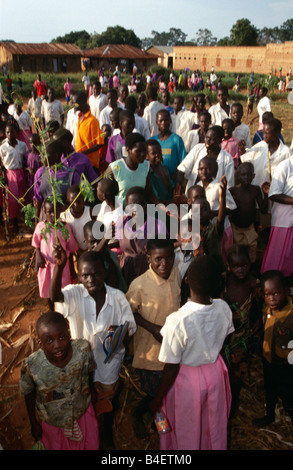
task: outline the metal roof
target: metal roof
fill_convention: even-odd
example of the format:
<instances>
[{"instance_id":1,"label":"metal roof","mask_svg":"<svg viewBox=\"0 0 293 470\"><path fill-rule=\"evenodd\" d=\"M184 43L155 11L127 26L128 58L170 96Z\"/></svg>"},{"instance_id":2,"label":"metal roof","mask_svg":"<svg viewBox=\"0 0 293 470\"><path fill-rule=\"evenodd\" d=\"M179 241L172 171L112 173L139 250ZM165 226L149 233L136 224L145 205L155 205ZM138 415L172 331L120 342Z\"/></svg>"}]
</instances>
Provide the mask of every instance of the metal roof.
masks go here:
<instances>
[{"instance_id":1,"label":"metal roof","mask_svg":"<svg viewBox=\"0 0 293 470\"><path fill-rule=\"evenodd\" d=\"M95 57L99 58L106 57L104 58L127 59L157 59L157 55L152 54L148 54L148 53L138 48L132 46L121 44L108 44L97 48L87 50L83 50L83 57Z\"/></svg>"},{"instance_id":2,"label":"metal roof","mask_svg":"<svg viewBox=\"0 0 293 470\"><path fill-rule=\"evenodd\" d=\"M4 48L9 52L14 55L63 55L61 56L70 55L74 55L81 56L82 52L80 48L74 44L64 43L19 43L4 41L0 42L0 46Z\"/></svg>"}]
</instances>

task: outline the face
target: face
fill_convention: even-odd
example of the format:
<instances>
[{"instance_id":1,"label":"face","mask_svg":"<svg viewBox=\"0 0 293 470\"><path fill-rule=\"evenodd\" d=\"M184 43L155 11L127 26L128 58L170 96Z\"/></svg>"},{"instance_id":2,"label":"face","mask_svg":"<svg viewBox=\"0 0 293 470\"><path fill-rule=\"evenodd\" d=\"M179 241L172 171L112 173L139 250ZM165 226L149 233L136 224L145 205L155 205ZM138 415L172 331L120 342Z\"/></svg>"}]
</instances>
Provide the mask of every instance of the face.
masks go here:
<instances>
[{"instance_id":1,"label":"face","mask_svg":"<svg viewBox=\"0 0 293 470\"><path fill-rule=\"evenodd\" d=\"M204 133L206 133L208 131L211 121L211 117L210 119L209 115L201 115L199 119L199 124L200 130Z\"/></svg>"},{"instance_id":2,"label":"face","mask_svg":"<svg viewBox=\"0 0 293 470\"><path fill-rule=\"evenodd\" d=\"M127 118L122 121L120 121L120 125L121 131L123 136L126 136L132 132L135 126L135 120L131 118Z\"/></svg>"},{"instance_id":3,"label":"face","mask_svg":"<svg viewBox=\"0 0 293 470\"><path fill-rule=\"evenodd\" d=\"M101 85L95 84L93 86L93 94L95 97L99 95L101 91Z\"/></svg>"},{"instance_id":4,"label":"face","mask_svg":"<svg viewBox=\"0 0 293 470\"><path fill-rule=\"evenodd\" d=\"M71 204L70 211L74 218L79 218L83 215L84 209L84 199L82 195L81 194L77 197L77 193L69 193L67 197L68 202L70 206Z\"/></svg>"},{"instance_id":5,"label":"face","mask_svg":"<svg viewBox=\"0 0 293 470\"><path fill-rule=\"evenodd\" d=\"M196 104L197 112L200 112L204 110L205 108L205 99L201 97L200 97L196 100Z\"/></svg>"},{"instance_id":6,"label":"face","mask_svg":"<svg viewBox=\"0 0 293 470\"><path fill-rule=\"evenodd\" d=\"M274 127L268 124L264 124L263 131L263 138L266 143L269 144L275 141L278 137L278 133L274 128Z\"/></svg>"},{"instance_id":7,"label":"face","mask_svg":"<svg viewBox=\"0 0 293 470\"><path fill-rule=\"evenodd\" d=\"M162 150L160 144L156 145L148 146L147 154L147 158L152 166L156 166L160 165L163 160L162 155Z\"/></svg>"},{"instance_id":8,"label":"face","mask_svg":"<svg viewBox=\"0 0 293 470\"><path fill-rule=\"evenodd\" d=\"M54 91L52 89L48 89L47 94L48 101L53 101L54 99Z\"/></svg>"},{"instance_id":9,"label":"face","mask_svg":"<svg viewBox=\"0 0 293 470\"><path fill-rule=\"evenodd\" d=\"M234 123L240 123L243 116L243 112L241 108L237 106L232 106L231 113L232 121L233 119Z\"/></svg>"},{"instance_id":10,"label":"face","mask_svg":"<svg viewBox=\"0 0 293 470\"><path fill-rule=\"evenodd\" d=\"M173 105L175 112L177 113L182 109L183 105L183 104L180 98L176 97L175 97Z\"/></svg>"},{"instance_id":11,"label":"face","mask_svg":"<svg viewBox=\"0 0 293 470\"><path fill-rule=\"evenodd\" d=\"M204 226L208 225L211 218L211 214L210 207L209 203L205 200L194 201L200 204L200 223L203 227Z\"/></svg>"},{"instance_id":12,"label":"face","mask_svg":"<svg viewBox=\"0 0 293 470\"><path fill-rule=\"evenodd\" d=\"M222 126L224 130L225 134L224 135L224 139L226 140L232 137L233 129L232 124L230 122L226 122L222 124Z\"/></svg>"},{"instance_id":13,"label":"face","mask_svg":"<svg viewBox=\"0 0 293 470\"><path fill-rule=\"evenodd\" d=\"M234 277L240 280L243 280L248 276L250 268L250 262L248 258L246 256L236 254L238 255L233 255L229 264L229 269L231 273L232 273Z\"/></svg>"},{"instance_id":14,"label":"face","mask_svg":"<svg viewBox=\"0 0 293 470\"><path fill-rule=\"evenodd\" d=\"M281 283L277 278L273 279L275 278L265 281L263 288L264 297L265 303L272 311L278 311L282 309L286 305L287 299L287 290Z\"/></svg>"},{"instance_id":15,"label":"face","mask_svg":"<svg viewBox=\"0 0 293 470\"><path fill-rule=\"evenodd\" d=\"M218 150L221 142L217 134L212 130L208 130L205 137L205 145L207 150Z\"/></svg>"},{"instance_id":16,"label":"face","mask_svg":"<svg viewBox=\"0 0 293 470\"><path fill-rule=\"evenodd\" d=\"M54 223L55 221L55 217L54 206L52 203L46 202L44 206L44 211L47 219L50 223ZM57 219L60 213L60 210L58 215L57 211L57 207L56 210L56 219Z\"/></svg>"},{"instance_id":17,"label":"face","mask_svg":"<svg viewBox=\"0 0 293 470\"><path fill-rule=\"evenodd\" d=\"M252 169L248 166L241 166L238 171L238 175L240 183L244 184L242 185L250 185L254 177L254 173Z\"/></svg>"},{"instance_id":18,"label":"face","mask_svg":"<svg viewBox=\"0 0 293 470\"><path fill-rule=\"evenodd\" d=\"M132 193L134 194L130 194L127 198L126 205L130 205L129 206L133 205L131 215L133 217L135 217L136 213L135 207L136 205L142 208L145 214L146 212L147 206L146 201L142 194L138 193Z\"/></svg>"},{"instance_id":19,"label":"face","mask_svg":"<svg viewBox=\"0 0 293 470\"><path fill-rule=\"evenodd\" d=\"M164 132L169 131L171 123L171 119L168 113L162 112L164 113L159 113L157 117L157 122L158 128L160 132Z\"/></svg>"},{"instance_id":20,"label":"face","mask_svg":"<svg viewBox=\"0 0 293 470\"><path fill-rule=\"evenodd\" d=\"M139 142L131 149L127 148L128 156L132 161L139 164L144 162L144 161L146 157L146 143L144 142Z\"/></svg>"},{"instance_id":21,"label":"face","mask_svg":"<svg viewBox=\"0 0 293 470\"><path fill-rule=\"evenodd\" d=\"M203 181L211 181L213 178L213 170L210 163L204 159L199 162L198 171L198 175L200 180Z\"/></svg>"},{"instance_id":22,"label":"face","mask_svg":"<svg viewBox=\"0 0 293 470\"><path fill-rule=\"evenodd\" d=\"M117 96L113 93L107 93L107 98L108 104L111 108L115 108L117 104Z\"/></svg>"},{"instance_id":23,"label":"face","mask_svg":"<svg viewBox=\"0 0 293 470\"><path fill-rule=\"evenodd\" d=\"M57 366L66 363L70 359L71 353L71 349L70 334L68 330L65 326L57 324L51 324L47 325L41 325L38 333L40 345L49 361Z\"/></svg>"},{"instance_id":24,"label":"face","mask_svg":"<svg viewBox=\"0 0 293 470\"><path fill-rule=\"evenodd\" d=\"M148 258L149 262L152 268L156 274L164 279L168 279L172 270L174 263L174 250L171 246L167 248L154 249L149 253Z\"/></svg>"},{"instance_id":25,"label":"face","mask_svg":"<svg viewBox=\"0 0 293 470\"><path fill-rule=\"evenodd\" d=\"M168 104L169 100L170 96L169 98L169 93L167 91L163 91L161 95L161 99L163 104L166 105Z\"/></svg>"},{"instance_id":26,"label":"face","mask_svg":"<svg viewBox=\"0 0 293 470\"><path fill-rule=\"evenodd\" d=\"M5 130L6 139L7 138L9 143L11 143L15 141L17 137L17 133L13 126L7 126Z\"/></svg>"},{"instance_id":27,"label":"face","mask_svg":"<svg viewBox=\"0 0 293 470\"><path fill-rule=\"evenodd\" d=\"M193 189L189 191L189 196L187 201L190 206L200 199L204 199L205 197L205 189L200 186L196 187L198 188L193 188Z\"/></svg>"},{"instance_id":28,"label":"face","mask_svg":"<svg viewBox=\"0 0 293 470\"><path fill-rule=\"evenodd\" d=\"M228 98L227 94L225 90L220 90L222 89L218 90L217 95L217 100L219 104L220 102L220 105L225 104L226 104Z\"/></svg>"},{"instance_id":29,"label":"face","mask_svg":"<svg viewBox=\"0 0 293 470\"><path fill-rule=\"evenodd\" d=\"M104 124L101 129L102 133L103 133L107 134L105 136L105 138L109 138L111 135L111 128L108 124Z\"/></svg>"},{"instance_id":30,"label":"face","mask_svg":"<svg viewBox=\"0 0 293 470\"><path fill-rule=\"evenodd\" d=\"M94 296L100 292L103 288L106 274L105 269L102 262L96 261L81 261L78 268L78 276L80 281L84 286L87 290L90 295Z\"/></svg>"}]
</instances>

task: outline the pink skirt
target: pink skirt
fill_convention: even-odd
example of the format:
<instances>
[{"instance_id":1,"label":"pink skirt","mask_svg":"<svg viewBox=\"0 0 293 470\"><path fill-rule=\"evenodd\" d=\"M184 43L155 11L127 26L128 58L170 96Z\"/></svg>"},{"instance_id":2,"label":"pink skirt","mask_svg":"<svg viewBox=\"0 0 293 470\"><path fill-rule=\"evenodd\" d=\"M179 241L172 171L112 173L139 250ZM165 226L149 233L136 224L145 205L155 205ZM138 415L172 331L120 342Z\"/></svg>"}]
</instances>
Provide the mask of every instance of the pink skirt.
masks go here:
<instances>
[{"instance_id":1,"label":"pink skirt","mask_svg":"<svg viewBox=\"0 0 293 470\"><path fill-rule=\"evenodd\" d=\"M79 442L68 439L70 438L65 437L63 428L58 428L50 425L42 421L42 428L43 432L42 437L42 441L46 450L99 450L99 433L98 424L92 404L90 405L85 413L78 421L78 423L83 435L83 439Z\"/></svg>"},{"instance_id":2,"label":"pink skirt","mask_svg":"<svg viewBox=\"0 0 293 470\"><path fill-rule=\"evenodd\" d=\"M263 259L261 269L261 273L270 270L277 270L282 272L285 277L289 277L293 272L293 227L271 227L270 237L268 243Z\"/></svg>"},{"instance_id":3,"label":"pink skirt","mask_svg":"<svg viewBox=\"0 0 293 470\"><path fill-rule=\"evenodd\" d=\"M227 450L227 426L231 403L231 395L228 372L222 357L219 355L215 363L194 367L181 365L176 380L164 399L162 409L168 420L172 430L167 434L160 436L160 450Z\"/></svg>"},{"instance_id":4,"label":"pink skirt","mask_svg":"<svg viewBox=\"0 0 293 470\"><path fill-rule=\"evenodd\" d=\"M224 261L224 262L228 262L227 261L226 253L228 248L233 245L233 233L231 225L229 225L224 231L223 236L221 240L221 250Z\"/></svg>"},{"instance_id":5,"label":"pink skirt","mask_svg":"<svg viewBox=\"0 0 293 470\"><path fill-rule=\"evenodd\" d=\"M27 178L24 169L16 169L14 170L6 170L7 184L9 190L18 200L24 195L27 190ZM8 194L9 216L10 220L17 217L21 214L20 213L22 207L14 197L9 193Z\"/></svg>"}]
</instances>

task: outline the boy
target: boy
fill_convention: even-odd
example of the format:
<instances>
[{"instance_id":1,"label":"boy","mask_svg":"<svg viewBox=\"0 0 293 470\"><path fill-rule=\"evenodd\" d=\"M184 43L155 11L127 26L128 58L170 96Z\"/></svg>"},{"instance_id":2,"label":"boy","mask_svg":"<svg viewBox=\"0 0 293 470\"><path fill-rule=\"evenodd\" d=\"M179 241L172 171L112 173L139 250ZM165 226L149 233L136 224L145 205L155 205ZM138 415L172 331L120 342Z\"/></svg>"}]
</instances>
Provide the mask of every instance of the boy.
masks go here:
<instances>
[{"instance_id":1,"label":"boy","mask_svg":"<svg viewBox=\"0 0 293 470\"><path fill-rule=\"evenodd\" d=\"M223 120L230 117L231 109L230 105L227 103L228 97L228 90L225 86L221 86L217 91L217 98L218 104L214 105L209 108L209 112L211 115L211 122L212 126L217 125L221 126Z\"/></svg>"},{"instance_id":2,"label":"boy","mask_svg":"<svg viewBox=\"0 0 293 470\"><path fill-rule=\"evenodd\" d=\"M245 148L251 148L251 134L249 126L243 123L242 122L243 113L244 113L242 104L240 103L233 103L231 107L231 117L234 123L235 127L233 132L233 136L237 138L240 141L244 141L245 143Z\"/></svg>"},{"instance_id":3,"label":"boy","mask_svg":"<svg viewBox=\"0 0 293 470\"><path fill-rule=\"evenodd\" d=\"M251 184L254 178L254 167L251 162L247 162L240 165L237 172L239 183L235 186L230 188L230 192L237 206L237 209L233 210L230 217L233 233L234 243L249 246L249 252L250 260L253 264L256 260L257 241L258 237L254 225L256 221L256 202L260 210L264 215L268 210L268 201L269 183L263 183L262 187L263 195L259 186L253 185Z\"/></svg>"},{"instance_id":4,"label":"boy","mask_svg":"<svg viewBox=\"0 0 293 470\"><path fill-rule=\"evenodd\" d=\"M148 270L132 282L126 295L132 309L138 328L134 338L134 350L133 367L138 370L142 389L146 394L133 413L134 425L137 436L141 438L145 437L146 431L143 421L143 416L148 410L148 404L155 395L161 376L163 365L158 360L161 343L160 329L164 324L167 316L178 309L180 305L180 290L181 280L178 270L174 266L174 248L173 241L169 239L154 239L147 242L147 257L150 265ZM163 291L165 295L161 296Z\"/></svg>"},{"instance_id":5,"label":"boy","mask_svg":"<svg viewBox=\"0 0 293 470\"><path fill-rule=\"evenodd\" d=\"M221 144L222 148L226 151L232 156L234 163L235 170L239 166L240 162L240 154L239 141L233 134L235 127L234 123L232 119L227 118L227 119L223 119L222 126L224 130L224 137Z\"/></svg>"},{"instance_id":6,"label":"boy","mask_svg":"<svg viewBox=\"0 0 293 470\"><path fill-rule=\"evenodd\" d=\"M194 124L196 124L196 114L188 110L184 106L184 100L183 96L175 96L173 104L174 112L171 116L172 120L172 131L177 134L181 137L183 141L185 146L187 145L188 132L192 129Z\"/></svg>"},{"instance_id":7,"label":"boy","mask_svg":"<svg viewBox=\"0 0 293 470\"><path fill-rule=\"evenodd\" d=\"M150 163L150 176L151 190L156 199L164 204L168 204L172 200L174 184L173 183L170 176L170 173L167 167L163 165L163 161L162 150L160 143L155 139L151 139L146 142L147 146L147 159Z\"/></svg>"},{"instance_id":8,"label":"boy","mask_svg":"<svg viewBox=\"0 0 293 470\"><path fill-rule=\"evenodd\" d=\"M181 137L170 130L171 124L171 117L169 112L165 109L161 110L157 113L157 124L159 132L153 138L159 142L161 146L162 150L163 160L163 165L169 170L172 181L176 180L177 173L177 169L178 165L182 162L186 155L184 143Z\"/></svg>"},{"instance_id":9,"label":"boy","mask_svg":"<svg viewBox=\"0 0 293 470\"><path fill-rule=\"evenodd\" d=\"M124 294L119 290L105 284L106 270L104 266L102 254L90 251L82 254L79 259L77 267L80 284L72 284L61 290L61 279L66 260L66 255L60 246L56 246L53 254L55 262L55 268L50 289L50 300L55 303L56 310L69 320L72 338L81 338L86 339L90 342L97 367L94 372L94 380L100 401L105 397L111 399L110 408L117 397L120 370L125 350L123 344L118 347L117 351L105 365L104 361L106 357L103 347L103 343L111 327L116 328L128 321L129 325L128 334L132 335L136 330L136 326L130 306ZM110 446L114 446L112 433L113 411L104 416L104 437Z\"/></svg>"},{"instance_id":10,"label":"boy","mask_svg":"<svg viewBox=\"0 0 293 470\"><path fill-rule=\"evenodd\" d=\"M148 101L148 105L144 107L143 115L142 117L147 121L151 137L158 133L158 129L156 121L157 112L161 109L165 109L165 106L157 100L157 89L153 86L151 86L147 88L146 93L146 97ZM139 100L138 103L139 105Z\"/></svg>"},{"instance_id":11,"label":"boy","mask_svg":"<svg viewBox=\"0 0 293 470\"><path fill-rule=\"evenodd\" d=\"M211 124L211 116L207 110L198 113L198 128L192 130L188 132L187 140L187 144L186 148L187 152L190 152L195 145L202 143L204 143L205 137L206 134Z\"/></svg>"}]
</instances>

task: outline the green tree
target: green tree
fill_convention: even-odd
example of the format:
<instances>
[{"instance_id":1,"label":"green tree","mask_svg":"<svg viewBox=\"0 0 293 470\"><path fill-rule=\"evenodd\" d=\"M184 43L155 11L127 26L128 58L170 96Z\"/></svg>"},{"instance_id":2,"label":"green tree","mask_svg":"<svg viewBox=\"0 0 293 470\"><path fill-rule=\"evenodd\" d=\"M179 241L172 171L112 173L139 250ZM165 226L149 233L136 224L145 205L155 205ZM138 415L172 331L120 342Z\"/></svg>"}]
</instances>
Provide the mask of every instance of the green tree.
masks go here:
<instances>
[{"instance_id":1,"label":"green tree","mask_svg":"<svg viewBox=\"0 0 293 470\"><path fill-rule=\"evenodd\" d=\"M204 29L200 28L197 32L196 35L195 42L197 46L213 46L217 44L217 38L213 36L211 31L210 30L206 28Z\"/></svg>"},{"instance_id":2,"label":"green tree","mask_svg":"<svg viewBox=\"0 0 293 470\"><path fill-rule=\"evenodd\" d=\"M258 42L261 45L265 45L269 43L276 43L280 42L280 30L278 27L270 28L265 27L259 31Z\"/></svg>"},{"instance_id":3,"label":"green tree","mask_svg":"<svg viewBox=\"0 0 293 470\"><path fill-rule=\"evenodd\" d=\"M282 24L279 29L279 37L281 42L289 41L293 41L293 18L291 19L289 19Z\"/></svg>"},{"instance_id":4,"label":"green tree","mask_svg":"<svg viewBox=\"0 0 293 470\"><path fill-rule=\"evenodd\" d=\"M251 24L250 20L246 19L239 19L232 27L230 31L230 44L237 46L253 46L257 45L257 42L259 31L255 26Z\"/></svg>"},{"instance_id":5,"label":"green tree","mask_svg":"<svg viewBox=\"0 0 293 470\"><path fill-rule=\"evenodd\" d=\"M171 27L168 32L163 32L151 31L151 37L145 38L142 40L142 44L145 50L153 45L167 46L184 45L186 44L187 33L186 35L180 28Z\"/></svg>"},{"instance_id":6,"label":"green tree","mask_svg":"<svg viewBox=\"0 0 293 470\"><path fill-rule=\"evenodd\" d=\"M91 37L89 33L87 31L83 30L81 31L77 31L68 33L63 36L59 36L51 41L51 43L71 43L76 45L82 49L85 49L87 46L87 44Z\"/></svg>"},{"instance_id":7,"label":"green tree","mask_svg":"<svg viewBox=\"0 0 293 470\"><path fill-rule=\"evenodd\" d=\"M106 44L125 44L136 47L141 48L141 41L136 35L133 30L127 29L121 26L117 26L112 27L108 27L106 31L102 32L101 34L97 33L92 34L89 42L88 43L88 48L99 47Z\"/></svg>"}]
</instances>

